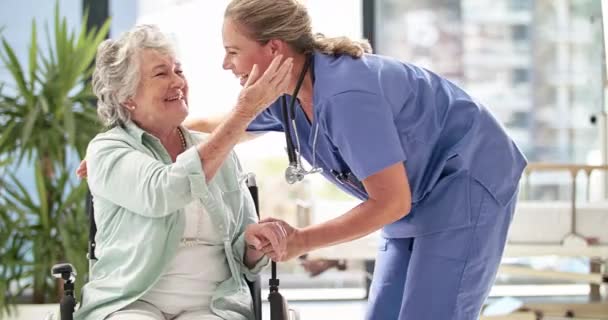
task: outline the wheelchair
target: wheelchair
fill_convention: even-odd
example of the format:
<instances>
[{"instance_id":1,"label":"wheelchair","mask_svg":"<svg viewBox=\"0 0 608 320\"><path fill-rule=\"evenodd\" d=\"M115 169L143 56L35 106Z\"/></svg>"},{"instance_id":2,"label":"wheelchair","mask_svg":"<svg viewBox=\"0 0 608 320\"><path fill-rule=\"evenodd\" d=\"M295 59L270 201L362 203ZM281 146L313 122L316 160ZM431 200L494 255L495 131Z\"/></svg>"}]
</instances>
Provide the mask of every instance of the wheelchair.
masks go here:
<instances>
[{"instance_id":1,"label":"wheelchair","mask_svg":"<svg viewBox=\"0 0 608 320\"><path fill-rule=\"evenodd\" d=\"M77 302L75 297L74 288L75 277L77 273L76 269L69 263L61 263L53 266L51 272L54 277L63 280L63 287L64 293L60 302L60 320L73 320L73 314L75 310ZM270 308L270 320L299 320L299 315L295 310L289 309L286 299L279 292L279 286L280 282L276 275L276 262L271 261L271 277L269 280L269 291L268 300ZM89 218L89 236L87 257L89 260L89 270L96 260L95 251L95 235L97 230L94 218L93 203L93 198L89 191L87 194L86 210ZM255 318L255 320L262 320L262 308L261 285L260 275L253 281L246 280L252 296ZM258 189L254 173L248 173L246 180L247 186L254 202L256 211L259 218L259 210Z\"/></svg>"}]
</instances>

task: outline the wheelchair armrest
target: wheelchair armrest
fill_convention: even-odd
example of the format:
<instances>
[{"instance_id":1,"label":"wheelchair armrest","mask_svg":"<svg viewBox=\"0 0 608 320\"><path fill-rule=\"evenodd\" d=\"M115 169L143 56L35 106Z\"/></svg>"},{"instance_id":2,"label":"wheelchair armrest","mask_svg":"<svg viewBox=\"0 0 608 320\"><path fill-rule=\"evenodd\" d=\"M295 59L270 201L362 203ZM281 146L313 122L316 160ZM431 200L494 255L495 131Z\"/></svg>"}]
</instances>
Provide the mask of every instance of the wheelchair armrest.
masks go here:
<instances>
[{"instance_id":1,"label":"wheelchair armrest","mask_svg":"<svg viewBox=\"0 0 608 320\"><path fill-rule=\"evenodd\" d=\"M261 286L261 282L260 277L258 274L255 281L251 281L247 280L246 281L249 287L253 302L254 311L255 317L256 320L262 320L262 305Z\"/></svg>"},{"instance_id":2,"label":"wheelchair armrest","mask_svg":"<svg viewBox=\"0 0 608 320\"><path fill-rule=\"evenodd\" d=\"M289 311L289 320L300 320L300 315L298 311L290 308Z\"/></svg>"}]
</instances>

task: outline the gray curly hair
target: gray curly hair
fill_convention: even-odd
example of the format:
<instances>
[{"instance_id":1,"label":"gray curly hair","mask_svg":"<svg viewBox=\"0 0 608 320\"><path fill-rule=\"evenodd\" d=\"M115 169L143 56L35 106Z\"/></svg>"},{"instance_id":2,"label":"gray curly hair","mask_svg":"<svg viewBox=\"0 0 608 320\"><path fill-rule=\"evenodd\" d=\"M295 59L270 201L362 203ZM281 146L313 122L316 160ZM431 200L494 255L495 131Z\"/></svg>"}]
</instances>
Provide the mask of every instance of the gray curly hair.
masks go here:
<instances>
[{"instance_id":1,"label":"gray curly hair","mask_svg":"<svg viewBox=\"0 0 608 320\"><path fill-rule=\"evenodd\" d=\"M104 41L98 46L95 67L92 78L92 89L98 99L97 108L98 117L106 126L111 127L122 125L130 120L130 112L121 104L134 95L140 79L139 68L140 63L137 52L142 49L154 49L166 54L175 55L175 50L168 36L161 32L157 26L151 25L139 25L121 35L118 40L109 39Z\"/></svg>"}]
</instances>

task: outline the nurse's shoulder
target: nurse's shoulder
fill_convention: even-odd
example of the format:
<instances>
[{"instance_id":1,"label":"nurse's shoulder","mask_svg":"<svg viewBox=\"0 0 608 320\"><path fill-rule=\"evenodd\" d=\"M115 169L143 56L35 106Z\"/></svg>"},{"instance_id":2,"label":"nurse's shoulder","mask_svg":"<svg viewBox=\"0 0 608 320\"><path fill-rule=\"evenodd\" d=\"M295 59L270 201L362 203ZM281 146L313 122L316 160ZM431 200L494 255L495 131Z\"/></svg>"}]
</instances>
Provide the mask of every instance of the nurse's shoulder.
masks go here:
<instances>
[{"instance_id":1,"label":"nurse's shoulder","mask_svg":"<svg viewBox=\"0 0 608 320\"><path fill-rule=\"evenodd\" d=\"M347 55L330 55L315 53L315 89L321 91L324 98L331 97L343 93L351 91L358 91L379 94L381 93L383 84L388 81L395 81L402 82L406 80L407 76L403 63L393 58L372 54L365 54L361 57L357 58Z\"/></svg>"}]
</instances>

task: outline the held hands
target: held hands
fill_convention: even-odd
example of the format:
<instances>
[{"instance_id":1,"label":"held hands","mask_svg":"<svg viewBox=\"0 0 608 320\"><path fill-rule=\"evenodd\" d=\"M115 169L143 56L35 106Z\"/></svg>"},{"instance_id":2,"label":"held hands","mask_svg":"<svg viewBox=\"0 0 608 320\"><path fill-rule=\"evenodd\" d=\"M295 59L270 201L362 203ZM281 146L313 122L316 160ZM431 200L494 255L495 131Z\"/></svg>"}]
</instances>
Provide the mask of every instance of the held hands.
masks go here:
<instances>
[{"instance_id":1,"label":"held hands","mask_svg":"<svg viewBox=\"0 0 608 320\"><path fill-rule=\"evenodd\" d=\"M245 232L245 239L249 247L263 253L271 259L275 261L285 261L291 259L304 253L304 249L300 242L300 231L282 220L271 218L262 219L258 224L253 224L248 226Z\"/></svg>"},{"instance_id":2,"label":"held hands","mask_svg":"<svg viewBox=\"0 0 608 320\"><path fill-rule=\"evenodd\" d=\"M254 65L243 88L240 93L238 99L238 107L240 111L245 112L248 116L255 117L272 103L287 90L289 84L291 79L291 71L293 62L293 58L288 58L283 61L283 55L278 55L272 61L264 73L261 76L257 65Z\"/></svg>"},{"instance_id":3,"label":"held hands","mask_svg":"<svg viewBox=\"0 0 608 320\"><path fill-rule=\"evenodd\" d=\"M287 236L287 232L283 226L279 223L258 223L256 224L251 224L246 227L245 234L245 240L249 249L252 249L264 253L263 249L269 246L273 248L274 252L276 252L275 257L278 258L285 254L287 242L286 240Z\"/></svg>"}]
</instances>

